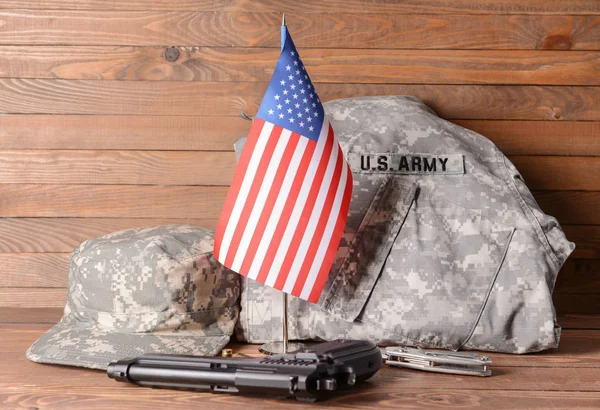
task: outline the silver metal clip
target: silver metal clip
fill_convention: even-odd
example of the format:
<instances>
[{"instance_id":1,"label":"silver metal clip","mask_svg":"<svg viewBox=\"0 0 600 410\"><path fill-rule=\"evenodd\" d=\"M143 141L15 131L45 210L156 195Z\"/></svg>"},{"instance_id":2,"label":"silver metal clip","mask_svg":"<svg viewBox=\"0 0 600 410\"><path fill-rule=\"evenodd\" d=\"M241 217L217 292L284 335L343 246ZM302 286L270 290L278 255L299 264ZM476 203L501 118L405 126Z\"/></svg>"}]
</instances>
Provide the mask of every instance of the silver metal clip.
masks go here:
<instances>
[{"instance_id":1,"label":"silver metal clip","mask_svg":"<svg viewBox=\"0 0 600 410\"><path fill-rule=\"evenodd\" d=\"M425 350L420 348L416 348L399 346L387 347L383 356L386 364L393 366L402 367L433 372L478 376L491 376L491 371L490 366L492 362L488 357L466 352L456 352L436 350Z\"/></svg>"}]
</instances>

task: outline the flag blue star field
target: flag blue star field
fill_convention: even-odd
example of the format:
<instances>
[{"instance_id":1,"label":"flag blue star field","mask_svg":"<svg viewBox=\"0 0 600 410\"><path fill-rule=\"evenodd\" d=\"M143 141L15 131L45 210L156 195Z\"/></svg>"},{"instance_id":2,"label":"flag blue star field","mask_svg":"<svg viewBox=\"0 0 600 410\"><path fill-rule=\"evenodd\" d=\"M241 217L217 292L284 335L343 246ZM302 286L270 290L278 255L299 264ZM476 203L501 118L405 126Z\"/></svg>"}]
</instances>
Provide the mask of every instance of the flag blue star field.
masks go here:
<instances>
[{"instance_id":1,"label":"flag blue star field","mask_svg":"<svg viewBox=\"0 0 600 410\"><path fill-rule=\"evenodd\" d=\"M269 85L252 125L217 226L214 253L217 260L234 271L285 292L313 302L317 301L327 280L346 222L352 191L352 176L314 87L286 27L283 25L281 53Z\"/></svg>"}]
</instances>

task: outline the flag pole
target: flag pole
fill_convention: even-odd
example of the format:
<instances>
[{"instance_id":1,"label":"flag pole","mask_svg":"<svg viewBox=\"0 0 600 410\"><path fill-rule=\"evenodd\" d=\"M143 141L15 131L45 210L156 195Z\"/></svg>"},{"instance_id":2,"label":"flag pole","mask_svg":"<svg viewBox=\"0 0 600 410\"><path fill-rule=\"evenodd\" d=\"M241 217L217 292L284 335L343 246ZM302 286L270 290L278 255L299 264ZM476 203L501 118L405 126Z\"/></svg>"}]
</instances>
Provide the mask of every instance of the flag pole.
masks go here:
<instances>
[{"instance_id":1,"label":"flag pole","mask_svg":"<svg viewBox=\"0 0 600 410\"><path fill-rule=\"evenodd\" d=\"M282 353L287 353L288 351L288 337L289 339L288 330L288 294L284 292L283 293L283 330L283 335L282 342L283 340L282 349Z\"/></svg>"},{"instance_id":2,"label":"flag pole","mask_svg":"<svg viewBox=\"0 0 600 410\"><path fill-rule=\"evenodd\" d=\"M286 292L282 292L282 341L272 341L264 344L259 347L259 352L270 355L279 354L298 351L306 347L306 343L296 342L289 342L288 305L289 307L289 296Z\"/></svg>"},{"instance_id":3,"label":"flag pole","mask_svg":"<svg viewBox=\"0 0 600 410\"><path fill-rule=\"evenodd\" d=\"M295 343L289 344L288 319L288 310L289 298L287 292L282 292L282 342L272 342L264 344L259 348L260 352L268 354L288 353L289 350L295 351L299 350L305 346L303 343ZM281 35L281 49L283 50L287 33L285 14L282 15Z\"/></svg>"},{"instance_id":4,"label":"flag pole","mask_svg":"<svg viewBox=\"0 0 600 410\"><path fill-rule=\"evenodd\" d=\"M289 339L288 330L288 295L286 292L282 292L283 294L283 312L282 328L283 332L282 343L282 353L288 353L288 337ZM282 18L281 47L282 51L285 43L285 34L287 30L286 26L285 13L282 13Z\"/></svg>"}]
</instances>

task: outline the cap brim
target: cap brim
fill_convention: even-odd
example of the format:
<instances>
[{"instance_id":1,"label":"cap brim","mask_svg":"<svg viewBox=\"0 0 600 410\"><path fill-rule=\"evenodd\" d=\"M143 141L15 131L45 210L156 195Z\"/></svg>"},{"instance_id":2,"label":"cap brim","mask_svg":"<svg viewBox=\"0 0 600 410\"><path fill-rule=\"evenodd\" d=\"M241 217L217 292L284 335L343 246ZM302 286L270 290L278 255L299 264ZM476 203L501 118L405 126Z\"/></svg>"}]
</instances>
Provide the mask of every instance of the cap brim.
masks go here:
<instances>
[{"instance_id":1,"label":"cap brim","mask_svg":"<svg viewBox=\"0 0 600 410\"><path fill-rule=\"evenodd\" d=\"M200 334L196 336L192 335L188 331L184 336L172 333L122 333L108 332L93 328L83 328L66 325L60 321L37 340L27 351L26 357L34 362L76 366L105 370L111 361L135 357L148 353L187 355L216 355L230 340L230 335L205 336Z\"/></svg>"}]
</instances>

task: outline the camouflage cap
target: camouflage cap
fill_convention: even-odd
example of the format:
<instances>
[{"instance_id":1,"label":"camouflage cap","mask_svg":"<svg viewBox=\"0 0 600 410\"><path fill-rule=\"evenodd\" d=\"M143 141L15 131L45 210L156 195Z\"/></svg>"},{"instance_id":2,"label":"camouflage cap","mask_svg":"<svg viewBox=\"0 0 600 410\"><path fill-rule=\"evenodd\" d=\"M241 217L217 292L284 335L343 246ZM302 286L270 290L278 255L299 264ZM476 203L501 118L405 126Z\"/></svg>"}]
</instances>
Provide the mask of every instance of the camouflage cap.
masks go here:
<instances>
[{"instance_id":1,"label":"camouflage cap","mask_svg":"<svg viewBox=\"0 0 600 410\"><path fill-rule=\"evenodd\" d=\"M110 361L150 353L209 355L216 354L228 343L238 316L239 276L216 261L212 256L213 232L184 224L126 230L86 241L73 250L70 261L68 297L62 320L42 336L29 349L26 355L31 361L105 369Z\"/></svg>"}]
</instances>

